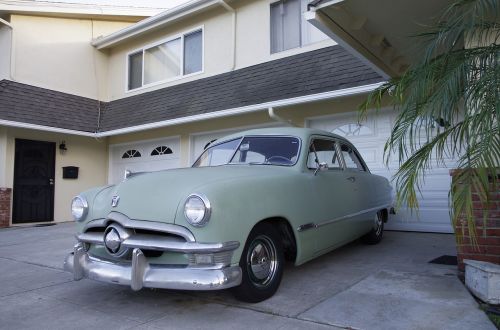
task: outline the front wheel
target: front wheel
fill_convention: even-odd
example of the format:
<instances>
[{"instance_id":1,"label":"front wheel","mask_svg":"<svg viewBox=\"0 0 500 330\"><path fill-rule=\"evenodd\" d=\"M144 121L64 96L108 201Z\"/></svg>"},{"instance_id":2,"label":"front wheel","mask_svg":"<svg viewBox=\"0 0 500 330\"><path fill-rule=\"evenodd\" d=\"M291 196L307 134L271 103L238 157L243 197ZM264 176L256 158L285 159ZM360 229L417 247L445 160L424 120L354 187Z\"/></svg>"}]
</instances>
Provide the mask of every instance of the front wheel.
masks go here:
<instances>
[{"instance_id":1,"label":"front wheel","mask_svg":"<svg viewBox=\"0 0 500 330\"><path fill-rule=\"evenodd\" d=\"M271 297L277 290L281 281L284 263L284 255L280 237L278 232L275 227L267 223L262 223L254 227L250 233L240 259L240 266L242 270L242 283L237 287L233 289L236 298L243 301L254 303L262 301Z\"/></svg>"},{"instance_id":2,"label":"front wheel","mask_svg":"<svg viewBox=\"0 0 500 330\"><path fill-rule=\"evenodd\" d=\"M369 233L362 237L363 242L371 245L379 243L382 240L384 227L384 222L383 215L382 211L378 211L375 216L374 218L374 222L373 227Z\"/></svg>"}]
</instances>

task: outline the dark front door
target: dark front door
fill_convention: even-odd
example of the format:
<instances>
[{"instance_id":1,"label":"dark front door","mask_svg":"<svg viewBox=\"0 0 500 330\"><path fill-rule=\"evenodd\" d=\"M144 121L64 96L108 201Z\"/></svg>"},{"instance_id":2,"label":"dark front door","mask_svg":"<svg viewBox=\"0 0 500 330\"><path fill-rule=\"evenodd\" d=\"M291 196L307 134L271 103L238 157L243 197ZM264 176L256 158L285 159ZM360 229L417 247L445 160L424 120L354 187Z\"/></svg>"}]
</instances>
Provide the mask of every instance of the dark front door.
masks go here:
<instances>
[{"instance_id":1,"label":"dark front door","mask_svg":"<svg viewBox=\"0 0 500 330\"><path fill-rule=\"evenodd\" d=\"M54 183L55 161L55 153L56 147L55 143L49 142L16 139L15 144L14 184L13 197L13 223L42 222L53 221L54 205Z\"/></svg>"}]
</instances>

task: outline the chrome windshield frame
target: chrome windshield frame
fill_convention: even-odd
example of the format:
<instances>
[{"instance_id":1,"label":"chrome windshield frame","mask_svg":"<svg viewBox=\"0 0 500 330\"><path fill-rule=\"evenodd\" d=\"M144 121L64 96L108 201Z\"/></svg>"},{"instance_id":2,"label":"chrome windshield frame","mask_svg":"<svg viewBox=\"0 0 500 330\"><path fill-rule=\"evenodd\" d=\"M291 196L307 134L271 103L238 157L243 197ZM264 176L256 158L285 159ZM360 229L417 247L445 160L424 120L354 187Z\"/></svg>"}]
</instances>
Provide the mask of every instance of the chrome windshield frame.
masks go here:
<instances>
[{"instance_id":1,"label":"chrome windshield frame","mask_svg":"<svg viewBox=\"0 0 500 330\"><path fill-rule=\"evenodd\" d=\"M226 163L218 165L204 166L202 167L214 167L228 165L260 165L283 166L290 167L295 166L298 162L301 155L302 145L302 140L299 136L289 135L281 135L244 135L240 137L228 140L225 140L210 146L202 152L196 160L191 167L196 168L194 166L205 152L212 148L225 143L234 141L239 140L239 142L233 153L231 155ZM284 164L262 163L257 163L253 164L247 163L232 163L230 162L238 151L242 143L245 138L292 138L298 140L297 158L293 164L286 165Z\"/></svg>"}]
</instances>

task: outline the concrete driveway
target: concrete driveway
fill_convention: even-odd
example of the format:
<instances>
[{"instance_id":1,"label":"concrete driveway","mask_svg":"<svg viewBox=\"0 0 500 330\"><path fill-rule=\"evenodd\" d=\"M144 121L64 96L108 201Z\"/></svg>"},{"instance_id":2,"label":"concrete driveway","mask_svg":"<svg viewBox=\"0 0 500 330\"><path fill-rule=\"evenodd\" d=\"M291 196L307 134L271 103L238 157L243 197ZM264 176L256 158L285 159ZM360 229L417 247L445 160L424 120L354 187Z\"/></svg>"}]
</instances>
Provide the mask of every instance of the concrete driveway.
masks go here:
<instances>
[{"instance_id":1,"label":"concrete driveway","mask_svg":"<svg viewBox=\"0 0 500 330\"><path fill-rule=\"evenodd\" d=\"M369 246L355 242L299 267L287 266L280 289L273 298L257 304L247 304L236 301L229 292L185 292L166 290L143 290L135 293L126 287L104 284L88 280L72 281L72 276L62 270L63 258L73 247L73 224L67 223L44 227L0 229L0 329L175 329L179 328L198 329L210 328L223 329L335 329L339 328L362 329L495 329L456 276L456 266L429 264L428 261L445 254L455 255L454 239L453 235L394 232L386 232L384 239L379 245Z\"/></svg>"}]
</instances>

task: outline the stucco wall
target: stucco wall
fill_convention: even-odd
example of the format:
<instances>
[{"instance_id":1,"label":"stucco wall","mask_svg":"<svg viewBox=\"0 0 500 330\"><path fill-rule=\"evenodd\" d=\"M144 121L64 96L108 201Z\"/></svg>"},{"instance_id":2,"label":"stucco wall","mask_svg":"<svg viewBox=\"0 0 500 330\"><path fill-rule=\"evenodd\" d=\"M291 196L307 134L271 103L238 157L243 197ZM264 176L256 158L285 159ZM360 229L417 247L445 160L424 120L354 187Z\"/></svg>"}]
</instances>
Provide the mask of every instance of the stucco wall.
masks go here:
<instances>
[{"instance_id":1,"label":"stucco wall","mask_svg":"<svg viewBox=\"0 0 500 330\"><path fill-rule=\"evenodd\" d=\"M221 6L190 17L161 29L130 40L126 43L122 43L109 50L109 99L113 100L206 77L229 71L232 67L233 62L232 57L232 14ZM127 68L127 54L145 46L201 26L204 30L204 69L202 73L191 76L137 89L133 91L126 92ZM241 68L335 44L332 40L328 40L274 54L270 53L270 7L271 0L243 0L231 4L237 12L236 27L236 52L235 69Z\"/></svg>"},{"instance_id":2,"label":"stucco wall","mask_svg":"<svg viewBox=\"0 0 500 330\"><path fill-rule=\"evenodd\" d=\"M54 220L57 222L68 221L72 219L69 206L72 198L80 192L92 187L105 185L107 182L108 154L107 139L98 140L88 137L83 137L22 129L8 128L2 128L6 135L6 160L0 164L5 164L5 187L13 188L14 174L15 138L53 142L57 145L64 140L68 149L65 154L61 154L58 149L56 150L55 173L55 179ZM80 168L79 173L79 178L75 180L69 179L62 179L62 166L77 166ZM1 145L1 134L0 136L0 147Z\"/></svg>"},{"instance_id":3,"label":"stucco wall","mask_svg":"<svg viewBox=\"0 0 500 330\"><path fill-rule=\"evenodd\" d=\"M11 47L11 40L12 32L11 28L7 26L0 23L0 80L5 79L10 79L10 69Z\"/></svg>"},{"instance_id":4,"label":"stucco wall","mask_svg":"<svg viewBox=\"0 0 500 330\"><path fill-rule=\"evenodd\" d=\"M96 50L90 43L94 37L107 34L130 25L130 22L109 21L18 15L11 15L11 24L13 28L13 44L14 50L12 75L15 80L24 83L37 86L87 97L105 99L107 92L106 78L107 74L107 67L106 54Z\"/></svg>"}]
</instances>

